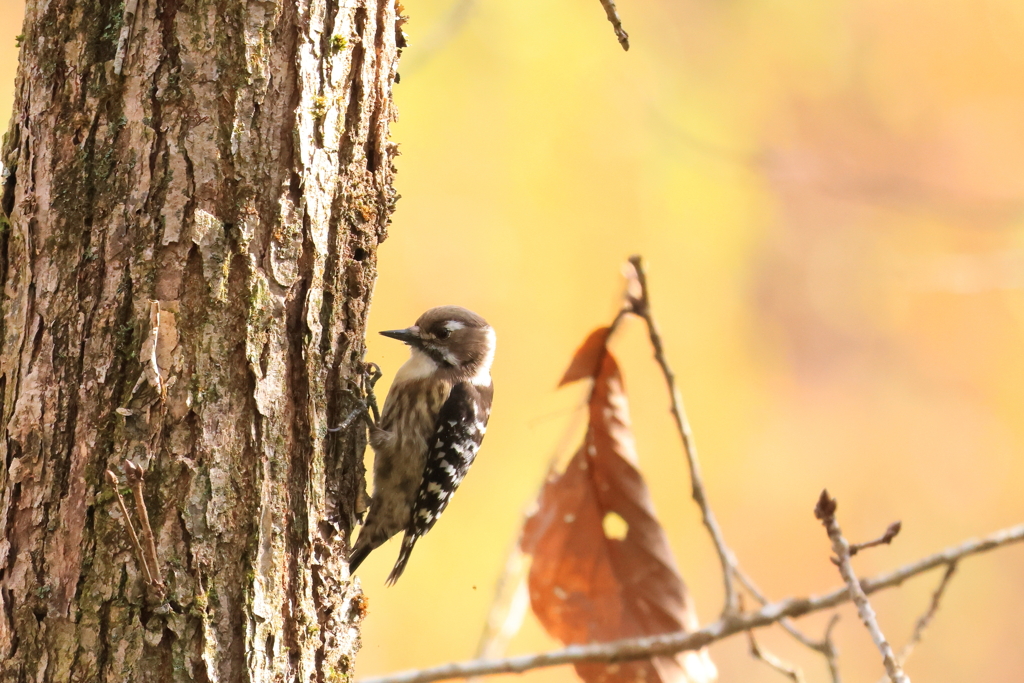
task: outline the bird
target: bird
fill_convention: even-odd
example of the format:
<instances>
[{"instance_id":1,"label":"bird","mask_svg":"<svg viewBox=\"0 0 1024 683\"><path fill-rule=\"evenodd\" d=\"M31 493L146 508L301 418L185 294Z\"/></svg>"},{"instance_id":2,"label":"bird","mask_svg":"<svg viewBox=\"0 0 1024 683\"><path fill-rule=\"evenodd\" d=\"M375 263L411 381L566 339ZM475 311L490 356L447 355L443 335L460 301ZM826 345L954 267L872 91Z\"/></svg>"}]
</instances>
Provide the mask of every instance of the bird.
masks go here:
<instances>
[{"instance_id":1,"label":"bird","mask_svg":"<svg viewBox=\"0 0 1024 683\"><path fill-rule=\"evenodd\" d=\"M471 466L485 435L493 396L493 384L490 372L497 340L493 328L480 316L460 306L440 306L424 312L410 328L379 332L384 336L401 341L410 346L410 356L396 373L377 424L370 428L369 442L375 453L374 488L365 522L355 542L349 558L349 570L353 573L371 552L397 533L405 532L398 557L386 583L392 586L404 572L415 543L433 527Z\"/></svg>"}]
</instances>

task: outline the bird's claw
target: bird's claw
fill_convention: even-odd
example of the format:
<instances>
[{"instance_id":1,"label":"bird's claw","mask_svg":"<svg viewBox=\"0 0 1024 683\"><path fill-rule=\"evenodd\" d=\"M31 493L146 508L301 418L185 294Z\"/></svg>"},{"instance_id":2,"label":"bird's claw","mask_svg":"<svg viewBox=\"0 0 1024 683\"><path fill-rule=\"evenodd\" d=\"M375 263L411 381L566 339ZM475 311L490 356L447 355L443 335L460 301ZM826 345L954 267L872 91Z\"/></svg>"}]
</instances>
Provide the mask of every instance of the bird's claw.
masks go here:
<instances>
[{"instance_id":1,"label":"bird's claw","mask_svg":"<svg viewBox=\"0 0 1024 683\"><path fill-rule=\"evenodd\" d=\"M379 365L372 362L368 362L364 364L364 373L367 379L368 389L371 393L377 381L382 377L383 373Z\"/></svg>"},{"instance_id":2,"label":"bird's claw","mask_svg":"<svg viewBox=\"0 0 1024 683\"><path fill-rule=\"evenodd\" d=\"M375 384L379 381L383 374L380 366L372 362L368 362L364 364L364 375L366 382L366 404L372 412L373 418L371 427L375 427L380 421L380 413L374 391Z\"/></svg>"},{"instance_id":3,"label":"bird's claw","mask_svg":"<svg viewBox=\"0 0 1024 683\"><path fill-rule=\"evenodd\" d=\"M376 429L380 419L379 409L373 389L376 383L382 376L382 369L375 363L369 362L363 364L363 376L366 388L366 394L365 399L359 400L356 407L338 426L326 428L329 433L337 433L349 427L356 418L363 417L371 430Z\"/></svg>"}]
</instances>

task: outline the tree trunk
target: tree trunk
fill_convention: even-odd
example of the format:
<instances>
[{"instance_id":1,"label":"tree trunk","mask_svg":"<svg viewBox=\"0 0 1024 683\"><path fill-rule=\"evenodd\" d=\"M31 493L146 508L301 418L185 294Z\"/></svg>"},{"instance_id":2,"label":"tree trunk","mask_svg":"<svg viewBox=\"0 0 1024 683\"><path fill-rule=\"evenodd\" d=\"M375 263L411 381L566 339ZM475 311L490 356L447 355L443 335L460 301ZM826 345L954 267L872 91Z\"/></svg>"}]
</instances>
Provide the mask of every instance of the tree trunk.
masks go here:
<instances>
[{"instance_id":1,"label":"tree trunk","mask_svg":"<svg viewBox=\"0 0 1024 683\"><path fill-rule=\"evenodd\" d=\"M125 0L29 0L14 113L3 151L5 171L0 230L0 394L3 398L0 481L0 681L342 681L348 678L364 607L345 563L346 541L363 499L363 428L327 432L352 411L361 395L365 324L377 255L394 203L391 89L401 40L394 0ZM141 468L145 480L133 488L127 459ZM142 488L142 510L132 494Z\"/></svg>"}]
</instances>

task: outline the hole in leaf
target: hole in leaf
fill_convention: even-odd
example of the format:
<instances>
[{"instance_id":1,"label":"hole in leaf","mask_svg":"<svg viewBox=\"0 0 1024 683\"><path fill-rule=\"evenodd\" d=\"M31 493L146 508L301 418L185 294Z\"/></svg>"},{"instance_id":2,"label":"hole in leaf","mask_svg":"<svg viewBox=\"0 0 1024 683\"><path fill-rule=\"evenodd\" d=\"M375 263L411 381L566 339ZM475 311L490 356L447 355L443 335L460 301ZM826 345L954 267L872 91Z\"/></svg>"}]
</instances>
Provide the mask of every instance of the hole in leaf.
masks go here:
<instances>
[{"instance_id":1,"label":"hole in leaf","mask_svg":"<svg viewBox=\"0 0 1024 683\"><path fill-rule=\"evenodd\" d=\"M629 527L628 522L621 516L614 512L609 512L603 517L602 524L604 535L611 540L624 540L627 535Z\"/></svg>"}]
</instances>

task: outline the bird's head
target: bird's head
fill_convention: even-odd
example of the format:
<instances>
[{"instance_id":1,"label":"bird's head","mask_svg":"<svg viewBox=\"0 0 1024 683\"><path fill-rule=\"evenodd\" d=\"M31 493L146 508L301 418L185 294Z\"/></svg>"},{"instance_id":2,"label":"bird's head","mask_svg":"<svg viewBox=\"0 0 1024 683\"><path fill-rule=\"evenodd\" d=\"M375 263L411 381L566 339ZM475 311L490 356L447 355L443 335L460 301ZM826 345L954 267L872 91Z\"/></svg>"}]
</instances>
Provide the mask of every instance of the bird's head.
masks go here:
<instances>
[{"instance_id":1,"label":"bird's head","mask_svg":"<svg viewBox=\"0 0 1024 683\"><path fill-rule=\"evenodd\" d=\"M382 331L382 335L402 341L411 347L414 355L419 352L435 363L438 370L459 379L470 379L477 383L485 384L490 382L489 373L495 350L495 335L493 330L483 318L464 308L456 306L441 306L429 310L422 314L413 326L405 329Z\"/></svg>"}]
</instances>

